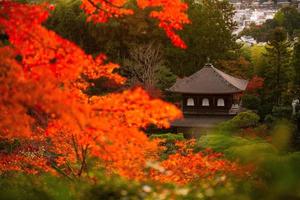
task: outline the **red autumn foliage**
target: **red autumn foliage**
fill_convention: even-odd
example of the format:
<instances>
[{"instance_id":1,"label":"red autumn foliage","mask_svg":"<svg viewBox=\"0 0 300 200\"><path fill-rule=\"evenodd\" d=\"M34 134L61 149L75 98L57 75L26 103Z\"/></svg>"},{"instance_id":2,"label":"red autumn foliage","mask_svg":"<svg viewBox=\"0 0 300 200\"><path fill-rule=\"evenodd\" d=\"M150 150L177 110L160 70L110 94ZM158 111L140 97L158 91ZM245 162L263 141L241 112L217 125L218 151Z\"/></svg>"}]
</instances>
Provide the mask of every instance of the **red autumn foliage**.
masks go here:
<instances>
[{"instance_id":1,"label":"red autumn foliage","mask_svg":"<svg viewBox=\"0 0 300 200\"><path fill-rule=\"evenodd\" d=\"M139 88L101 97L88 97L82 91L91 85L83 77L87 77L91 79L105 76L119 83L123 82L123 78L111 72L117 65L111 63L105 64L105 56L101 55L95 58L86 54L74 44L62 38L55 33L44 28L41 24L48 16L46 5L39 6L7 2L1 2L1 8L0 23L9 39L12 46L2 47L0 51L1 55L1 65L2 73L0 90L2 94L1 98L0 115L1 139L11 143L15 140L20 140L20 146L11 152L0 152L4 156L12 156L11 160L23 157L24 165L30 169L41 170L50 169L50 164L64 168L65 173L75 176L79 176L88 170L86 162L89 157L101 158L111 171L116 171L129 177L131 173L141 174L146 157L150 157L151 153L155 151L157 146L155 142L149 141L140 128L152 123L161 126L168 126L170 120L180 117L181 113L176 107L157 99L150 98L145 91ZM38 153L29 149L24 151L23 144L39 145L44 150ZM0 159L1 171L9 170L10 159ZM35 161L44 160L48 165L41 168L37 168L31 164ZM20 63L14 59L18 54L22 57ZM17 162L10 162L15 166Z\"/></svg>"},{"instance_id":2,"label":"red autumn foliage","mask_svg":"<svg viewBox=\"0 0 300 200\"><path fill-rule=\"evenodd\" d=\"M264 85L264 80L263 78L256 75L249 81L249 82L247 86L247 89L246 90L250 92L254 92L258 89L262 88Z\"/></svg>"},{"instance_id":3,"label":"red autumn foliage","mask_svg":"<svg viewBox=\"0 0 300 200\"><path fill-rule=\"evenodd\" d=\"M160 164L161 170L154 169L151 171L151 175L152 179L162 182L165 182L181 184L186 184L193 181L193 182L204 178L209 179L216 176L225 176L229 174L234 175L242 176L246 176L253 169L246 167L242 167L233 162L229 161L224 158L222 153L213 152L210 148L202 152L193 153L194 140L189 140L191 141L183 142L181 141L176 144L179 149L176 153L169 156L167 160L162 161Z\"/></svg>"},{"instance_id":4,"label":"red autumn foliage","mask_svg":"<svg viewBox=\"0 0 300 200\"><path fill-rule=\"evenodd\" d=\"M142 88L136 88L113 94L91 97L86 95L83 91L92 85L84 77L91 79L106 77L120 84L124 83L124 78L112 72L118 65L108 62L105 56L101 54L95 58L87 54L73 43L63 38L42 26L53 6L43 5L24 4L7 1L2 1L0 5L0 29L8 34L10 45L6 46L0 44L0 140L7 148L0 149L0 174L9 171L21 171L32 173L47 171L55 173L59 172L72 178L84 175L88 175L91 167L88 163L94 162L94 167L100 166L105 168L108 173L117 173L128 178L143 180L149 176L145 173L146 162L158 160L160 148L157 141L152 141L140 130L150 124L160 127L169 127L169 121L181 117L181 112L173 105L151 97ZM187 155L176 154L161 163L164 168L174 173L170 175L158 175L153 172L152 178L163 182L172 181L179 183L186 183L197 177L205 177L218 171L231 171L236 168L235 164L218 158L217 154L207 155L186 151ZM188 7L179 1L167 0L143 1L139 0L138 4L141 8L162 6L161 11L153 11L150 16L159 19L159 26L164 29L175 45L184 47L183 43L173 31L181 29L183 24L189 22L184 12ZM127 1L121 0L108 1L102 0L90 0L82 2L82 7L89 16L89 20L97 22L104 22L111 17L116 17L132 13L123 7ZM101 9L97 8L101 3Z\"/></svg>"}]
</instances>

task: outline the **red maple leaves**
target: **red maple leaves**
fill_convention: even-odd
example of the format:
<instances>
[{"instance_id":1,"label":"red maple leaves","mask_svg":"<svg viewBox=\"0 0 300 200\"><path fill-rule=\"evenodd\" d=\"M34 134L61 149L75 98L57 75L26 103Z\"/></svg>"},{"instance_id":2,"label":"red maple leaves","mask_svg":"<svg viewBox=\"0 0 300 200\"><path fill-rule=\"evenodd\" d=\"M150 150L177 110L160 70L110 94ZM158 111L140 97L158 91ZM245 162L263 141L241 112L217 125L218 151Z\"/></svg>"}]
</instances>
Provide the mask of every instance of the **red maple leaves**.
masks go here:
<instances>
[{"instance_id":1,"label":"red maple leaves","mask_svg":"<svg viewBox=\"0 0 300 200\"><path fill-rule=\"evenodd\" d=\"M186 3L184 3L179 0L141 0L137 0L137 6L142 9L149 8L157 8L151 12L150 17L157 19L159 22L159 26L165 31L167 35L171 40L174 45L181 48L186 48L185 43L181 39L175 32L177 30L181 30L185 24L191 23L190 22L186 13L188 7ZM121 17L125 15L133 14L133 10L126 7L126 4L129 2L126 0L83 0L81 7L88 15L88 20L101 23L106 22L113 17Z\"/></svg>"},{"instance_id":2,"label":"red maple leaves","mask_svg":"<svg viewBox=\"0 0 300 200\"><path fill-rule=\"evenodd\" d=\"M89 174L91 168L100 166L104 167L108 173L116 173L129 178L141 180L148 177L145 171L147 161L156 161L158 157L160 148L157 141L152 141L140 130L150 124L154 124L160 127L168 127L171 120L181 117L181 113L175 106L158 99L152 99L142 88L136 88L113 94L91 97L82 92L92 84L83 77L94 79L104 76L120 84L124 82L124 78L112 72L118 65L106 61L106 57L101 54L95 58L87 54L73 43L61 37L54 32L47 29L41 25L49 15L48 10L54 9L45 4L41 5L24 4L7 1L2 1L0 5L0 28L9 36L10 46L0 45L0 140L8 147L0 150L0 173L13 170L19 170L31 173L37 173L41 171L59 172L71 178ZM152 178L161 181L173 181L179 183L185 183L209 171L214 172L225 166L234 167L232 163L214 159L210 156L205 156L200 153L196 154L190 153L185 156L176 154L161 163L163 167L173 172L173 176L166 176L153 173ZM159 26L163 28L174 44L184 48L184 44L174 31L181 29L183 25L189 22L185 13L187 6L178 0L138 0L139 8L154 7L161 8L152 12L150 16L159 19ZM124 7L127 1L123 0L83 0L82 7L88 15L90 20L97 22L104 22L111 17L116 17L132 13ZM190 164L183 167L184 173L180 174L182 163Z\"/></svg>"},{"instance_id":3,"label":"red maple leaves","mask_svg":"<svg viewBox=\"0 0 300 200\"><path fill-rule=\"evenodd\" d=\"M87 159L94 157L100 158L109 169L117 171L121 174L129 174L133 172L141 173L147 155L157 147L156 143L148 140L146 136L139 129L151 123L160 126L168 126L170 120L181 116L180 111L174 106L157 99L152 99L141 89L128 90L122 93L90 98L82 92L91 85L82 76L93 79L105 76L119 83L125 80L111 71L119 65L104 62L106 58L103 54L95 58L86 54L74 44L62 38L55 33L46 29L40 24L48 17L47 6L30 5L11 2L2 2L0 23L7 35L12 46L1 48L0 54L3 58L0 64L5 66L3 73L8 75L1 77L1 85L0 89L3 94L1 98L1 121L0 126L5 134L1 134L1 138L9 144L15 140L20 141L18 148L14 148L12 152L4 152L2 156L12 156L11 159L24 157L23 161L28 162L28 170L34 166L29 161L42 160L46 163L64 168L66 173L79 176L84 172L88 172ZM30 148L24 151L24 144L31 146L38 145L43 150L37 154ZM9 166L8 159L3 159L0 165ZM14 60L16 55L20 55L22 59L19 63ZM0 170L10 169L8 167L4 167ZM138 166L133 171L133 166Z\"/></svg>"},{"instance_id":4,"label":"red maple leaves","mask_svg":"<svg viewBox=\"0 0 300 200\"><path fill-rule=\"evenodd\" d=\"M256 75L249 81L249 82L247 86L247 91L251 91L249 92L253 91L252 92L263 87L264 83L264 79Z\"/></svg>"},{"instance_id":5,"label":"red maple leaves","mask_svg":"<svg viewBox=\"0 0 300 200\"><path fill-rule=\"evenodd\" d=\"M200 152L195 153L193 149L195 143L194 139L186 142L184 141L177 142L176 146L180 147L179 148L176 153L169 156L168 159L162 161L159 168L157 167L151 170L150 174L152 179L162 182L182 184L186 184L192 182L202 179L209 179L215 177L216 175L221 176L233 175L244 176L253 169L239 166L233 162L229 161L224 158L222 153L213 152L210 148Z\"/></svg>"}]
</instances>

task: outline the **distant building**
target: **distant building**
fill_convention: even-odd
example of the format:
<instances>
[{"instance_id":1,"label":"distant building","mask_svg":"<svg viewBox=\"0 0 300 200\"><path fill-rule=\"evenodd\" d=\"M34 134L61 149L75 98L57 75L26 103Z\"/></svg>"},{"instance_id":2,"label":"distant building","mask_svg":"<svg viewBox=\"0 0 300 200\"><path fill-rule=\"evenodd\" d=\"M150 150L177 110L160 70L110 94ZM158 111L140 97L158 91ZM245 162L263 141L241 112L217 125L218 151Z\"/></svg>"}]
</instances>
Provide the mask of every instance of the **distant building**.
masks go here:
<instances>
[{"instance_id":1,"label":"distant building","mask_svg":"<svg viewBox=\"0 0 300 200\"><path fill-rule=\"evenodd\" d=\"M182 79L178 79L172 87L168 89L168 91L181 94L182 98L181 105L184 115L235 115L240 111L241 107L241 95L245 90L249 81L237 78L227 74L217 69L211 64L206 64L201 70L188 77Z\"/></svg>"},{"instance_id":2,"label":"distant building","mask_svg":"<svg viewBox=\"0 0 300 200\"><path fill-rule=\"evenodd\" d=\"M292 4L291 3L291 2L287 0L277 0L277 5L279 8L286 7Z\"/></svg>"},{"instance_id":3,"label":"distant building","mask_svg":"<svg viewBox=\"0 0 300 200\"><path fill-rule=\"evenodd\" d=\"M184 133L184 137L197 137L220 123L230 119L241 111L242 111L241 102L241 95L247 87L248 81L231 76L217 69L210 64L206 64L201 70L188 77L176 81L176 82L168 91L182 95L181 96L181 108L184 114L184 118L182 119L171 122L171 126L176 129L176 133Z\"/></svg>"},{"instance_id":4,"label":"distant building","mask_svg":"<svg viewBox=\"0 0 300 200\"><path fill-rule=\"evenodd\" d=\"M272 1L268 1L264 2L258 6L262 9L271 9L269 10L274 9L274 2Z\"/></svg>"},{"instance_id":5,"label":"distant building","mask_svg":"<svg viewBox=\"0 0 300 200\"><path fill-rule=\"evenodd\" d=\"M251 36L242 36L239 41L236 42L245 43L251 46L257 44L257 41Z\"/></svg>"},{"instance_id":6,"label":"distant building","mask_svg":"<svg viewBox=\"0 0 300 200\"><path fill-rule=\"evenodd\" d=\"M238 35L244 28L249 26L249 25L255 23L253 24L259 25L263 24L266 20L270 19L274 19L273 18L277 10L273 9L273 7L269 7L271 8L266 8L248 9L237 9L233 19L237 24L237 28L233 33L233 34Z\"/></svg>"}]
</instances>

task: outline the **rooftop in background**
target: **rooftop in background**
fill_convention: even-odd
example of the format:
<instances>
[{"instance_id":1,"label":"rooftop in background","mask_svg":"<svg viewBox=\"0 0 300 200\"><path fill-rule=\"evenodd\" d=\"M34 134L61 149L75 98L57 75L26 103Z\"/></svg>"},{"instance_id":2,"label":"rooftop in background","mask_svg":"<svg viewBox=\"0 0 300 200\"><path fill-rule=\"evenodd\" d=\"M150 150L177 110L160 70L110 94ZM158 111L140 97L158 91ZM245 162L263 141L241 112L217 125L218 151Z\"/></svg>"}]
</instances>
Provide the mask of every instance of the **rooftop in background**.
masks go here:
<instances>
[{"instance_id":1,"label":"rooftop in background","mask_svg":"<svg viewBox=\"0 0 300 200\"><path fill-rule=\"evenodd\" d=\"M227 74L217 69L211 64L206 64L202 69L190 76L182 79L177 79L176 83L172 87L168 89L168 91L180 93L193 94L230 94L242 92L246 89L248 82L247 80L237 78Z\"/></svg>"}]
</instances>

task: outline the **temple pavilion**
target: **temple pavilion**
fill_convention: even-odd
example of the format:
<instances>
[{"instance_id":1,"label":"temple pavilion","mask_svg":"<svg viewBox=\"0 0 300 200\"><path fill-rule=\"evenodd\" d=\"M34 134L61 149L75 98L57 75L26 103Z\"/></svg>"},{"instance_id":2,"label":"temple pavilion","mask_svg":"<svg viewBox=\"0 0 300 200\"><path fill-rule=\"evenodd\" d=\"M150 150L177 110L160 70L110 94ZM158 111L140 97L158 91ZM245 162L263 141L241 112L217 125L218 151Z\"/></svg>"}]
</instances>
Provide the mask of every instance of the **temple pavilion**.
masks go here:
<instances>
[{"instance_id":1,"label":"temple pavilion","mask_svg":"<svg viewBox=\"0 0 300 200\"><path fill-rule=\"evenodd\" d=\"M185 116L188 115L222 116L231 115L236 115L241 109L241 95L245 90L249 81L242 79L234 77L223 72L214 67L212 64L206 64L202 69L188 77L181 79L177 79L176 83L172 87L167 90L175 93L181 94L181 107L183 112Z\"/></svg>"}]
</instances>

